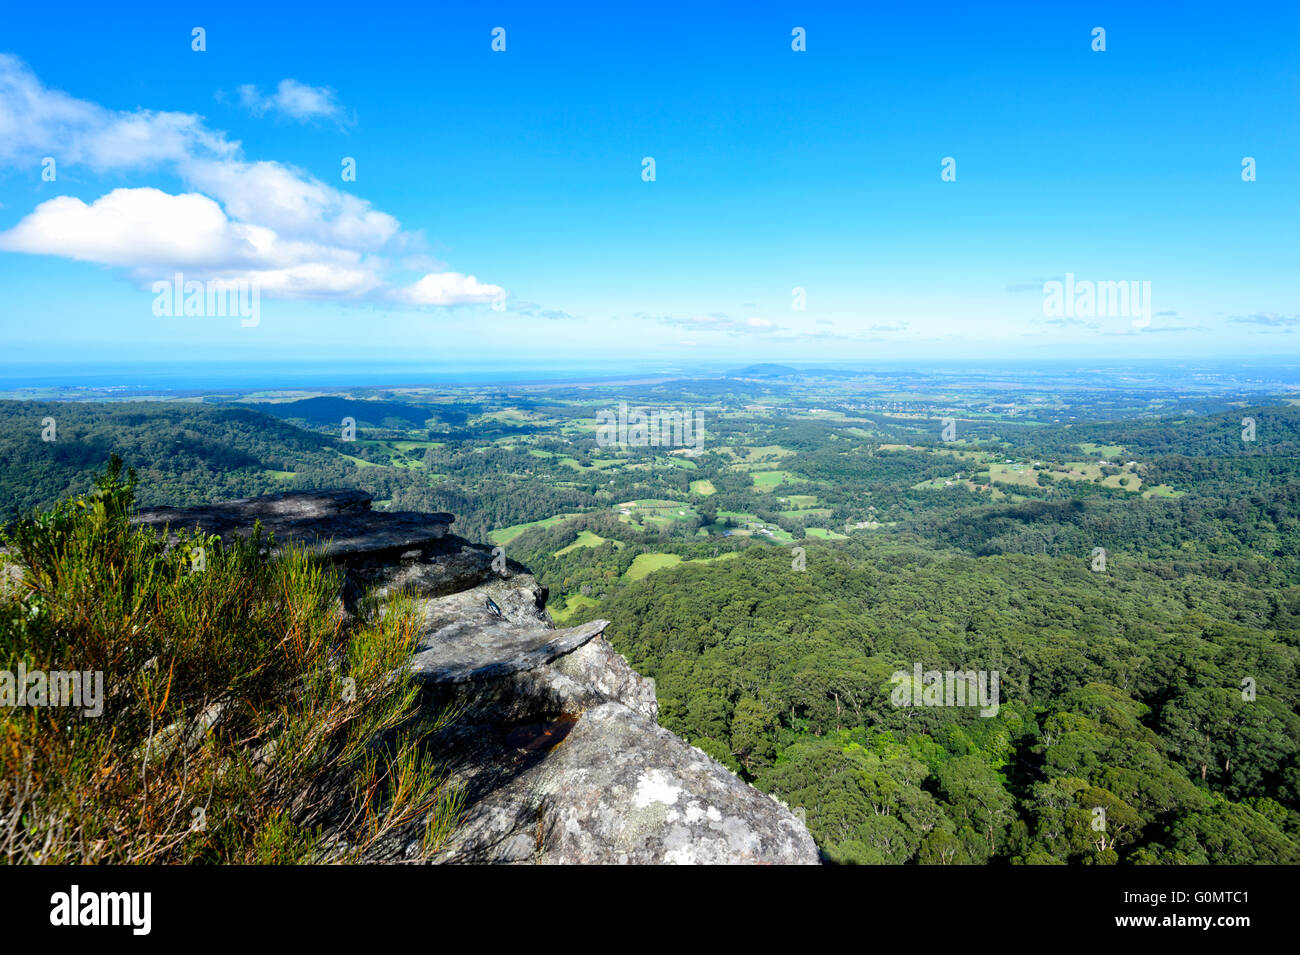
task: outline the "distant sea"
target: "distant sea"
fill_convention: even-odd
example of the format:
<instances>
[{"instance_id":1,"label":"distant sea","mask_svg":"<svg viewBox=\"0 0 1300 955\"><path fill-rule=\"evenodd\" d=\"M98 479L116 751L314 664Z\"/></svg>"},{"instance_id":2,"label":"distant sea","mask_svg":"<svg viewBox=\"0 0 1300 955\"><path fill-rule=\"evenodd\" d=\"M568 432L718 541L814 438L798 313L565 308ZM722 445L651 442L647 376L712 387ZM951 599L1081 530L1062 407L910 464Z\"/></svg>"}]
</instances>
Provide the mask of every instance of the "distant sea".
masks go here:
<instances>
[{"instance_id":1,"label":"distant sea","mask_svg":"<svg viewBox=\"0 0 1300 955\"><path fill-rule=\"evenodd\" d=\"M660 363L605 363L550 365L536 363L502 364L480 367L465 363L409 363L350 361L241 362L184 362L68 363L0 363L0 390L39 388L108 389L127 391L191 391L414 386L545 383L681 374L685 369Z\"/></svg>"},{"instance_id":2,"label":"distant sea","mask_svg":"<svg viewBox=\"0 0 1300 955\"><path fill-rule=\"evenodd\" d=\"M758 364L745 369L743 361L694 363L667 360L541 361L387 361L369 360L163 361L0 362L0 392L62 390L130 395L365 388L617 382L658 377L699 377L789 371L785 366ZM1300 360L1280 356L1274 359L1109 361L1059 360L974 360L822 362L798 361L791 363L802 372L838 378L868 376L899 381L1018 383L1031 387L1116 387L1208 393L1227 391L1292 391L1300 389Z\"/></svg>"}]
</instances>

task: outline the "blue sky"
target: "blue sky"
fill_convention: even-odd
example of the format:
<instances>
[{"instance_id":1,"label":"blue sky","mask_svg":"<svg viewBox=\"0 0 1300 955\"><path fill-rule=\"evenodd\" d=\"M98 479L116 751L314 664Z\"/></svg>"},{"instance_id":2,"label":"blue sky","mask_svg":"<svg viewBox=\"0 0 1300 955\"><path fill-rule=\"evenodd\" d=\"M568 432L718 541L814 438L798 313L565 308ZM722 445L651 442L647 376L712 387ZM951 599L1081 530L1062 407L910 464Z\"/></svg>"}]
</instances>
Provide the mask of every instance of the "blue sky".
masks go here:
<instances>
[{"instance_id":1,"label":"blue sky","mask_svg":"<svg viewBox=\"0 0 1300 955\"><path fill-rule=\"evenodd\" d=\"M114 9L11 6L0 29L0 338L11 360L277 359L306 358L670 361L1038 357L1280 356L1295 353L1300 311L1300 7L1294 4L1100 4L916 5L914 10L868 10L857 4L635 5L599 11L587 5L315 5L292 13L266 4L135 4L128 19ZM229 316L155 316L153 284L180 271L190 280L256 282L261 314L252 328ZM1049 314L1043 285L1071 273L1076 282L1150 282L1149 314ZM792 28L806 30L806 52L791 50ZM1242 181L1242 159L1255 158L1257 181ZM343 157L356 159L356 181L340 178ZM206 30L206 51L192 51L192 27ZM943 157L956 160L956 181L941 180ZM1106 52L1093 51L1093 27L1106 29ZM496 26L505 27L506 51L490 49ZM645 156L655 158L655 181L641 178ZM56 179L42 179L44 157L55 159Z\"/></svg>"}]
</instances>

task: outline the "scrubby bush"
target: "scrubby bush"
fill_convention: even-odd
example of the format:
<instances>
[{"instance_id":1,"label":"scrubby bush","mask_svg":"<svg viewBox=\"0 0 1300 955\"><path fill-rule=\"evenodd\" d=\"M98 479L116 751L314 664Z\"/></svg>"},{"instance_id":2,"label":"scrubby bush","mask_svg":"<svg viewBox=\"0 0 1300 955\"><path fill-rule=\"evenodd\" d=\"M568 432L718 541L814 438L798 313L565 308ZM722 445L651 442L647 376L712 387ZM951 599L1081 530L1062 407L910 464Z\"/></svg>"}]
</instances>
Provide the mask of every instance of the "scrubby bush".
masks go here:
<instances>
[{"instance_id":1,"label":"scrubby bush","mask_svg":"<svg viewBox=\"0 0 1300 955\"><path fill-rule=\"evenodd\" d=\"M404 666L416 637L416 617L408 599L372 608L345 630L338 605L339 579L330 564L295 549L273 550L258 529L248 540L223 547L219 539L184 532L174 544L130 523L136 482L115 457L93 491L16 524L4 535L4 594L0 602L0 670L102 672L102 714L89 716L79 706L0 706L0 857L12 863L279 863L359 860L397 830L426 821L424 849L434 851L448 836L459 813L460 797L421 745L421 735L445 723L446 715L420 722L414 686Z\"/></svg>"}]
</instances>

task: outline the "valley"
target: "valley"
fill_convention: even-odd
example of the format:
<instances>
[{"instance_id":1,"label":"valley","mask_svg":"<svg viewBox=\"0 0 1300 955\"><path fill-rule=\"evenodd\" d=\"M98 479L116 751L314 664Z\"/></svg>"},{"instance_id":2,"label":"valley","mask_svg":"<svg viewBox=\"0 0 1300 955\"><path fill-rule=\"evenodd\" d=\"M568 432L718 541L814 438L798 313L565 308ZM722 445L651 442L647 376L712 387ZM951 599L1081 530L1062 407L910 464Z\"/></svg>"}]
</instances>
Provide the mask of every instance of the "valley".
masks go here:
<instances>
[{"instance_id":1,"label":"valley","mask_svg":"<svg viewBox=\"0 0 1300 955\"><path fill-rule=\"evenodd\" d=\"M1003 374L816 373L769 367L747 374L616 382L132 395L2 403L0 478L9 519L83 489L111 452L139 470L141 504L190 504L289 490L361 488L383 509L455 513L457 534L493 544L532 571L549 593L548 612L561 627L609 618L608 637L637 671L656 679L662 724L752 783L803 810L821 849L833 861L891 863L1300 861L1300 744L1296 668L1300 652L1300 413L1287 388L1251 389L1230 381L1189 392L1124 374L1125 385L1080 375L1017 387ZM988 713L890 706L890 674L914 669L1000 673L1002 704ZM704 424L686 447L635 441L636 409L687 411ZM1122 837L1097 843L1088 827L1098 805L1126 821ZM597 441L599 423L627 407L635 419L613 444ZM58 440L42 442L40 420L56 418ZM1243 417L1257 421L1256 440L1243 440Z\"/></svg>"}]
</instances>

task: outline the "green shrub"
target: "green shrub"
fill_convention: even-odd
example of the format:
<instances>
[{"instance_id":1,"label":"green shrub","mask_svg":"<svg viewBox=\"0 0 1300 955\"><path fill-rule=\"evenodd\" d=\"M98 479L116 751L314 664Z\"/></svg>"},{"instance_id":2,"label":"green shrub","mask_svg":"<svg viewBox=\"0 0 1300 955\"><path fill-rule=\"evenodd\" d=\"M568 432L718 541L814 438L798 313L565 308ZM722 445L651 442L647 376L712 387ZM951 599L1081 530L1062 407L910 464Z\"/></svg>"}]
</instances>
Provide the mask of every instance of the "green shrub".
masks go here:
<instances>
[{"instance_id":1,"label":"green shrub","mask_svg":"<svg viewBox=\"0 0 1300 955\"><path fill-rule=\"evenodd\" d=\"M219 539L183 532L175 546L129 522L136 482L115 457L93 491L15 525L4 535L4 595L0 602L0 671L102 671L102 715L87 717L79 707L0 706L0 857L12 863L281 863L359 860L395 831L427 818L423 848L432 853L447 839L460 812L460 796L421 745L422 735L445 724L448 715L417 719L416 688L404 666L415 642L417 618L409 598L370 608L347 630L342 626L338 572L322 560L292 549L273 554L259 527L248 540L223 547Z\"/></svg>"}]
</instances>

